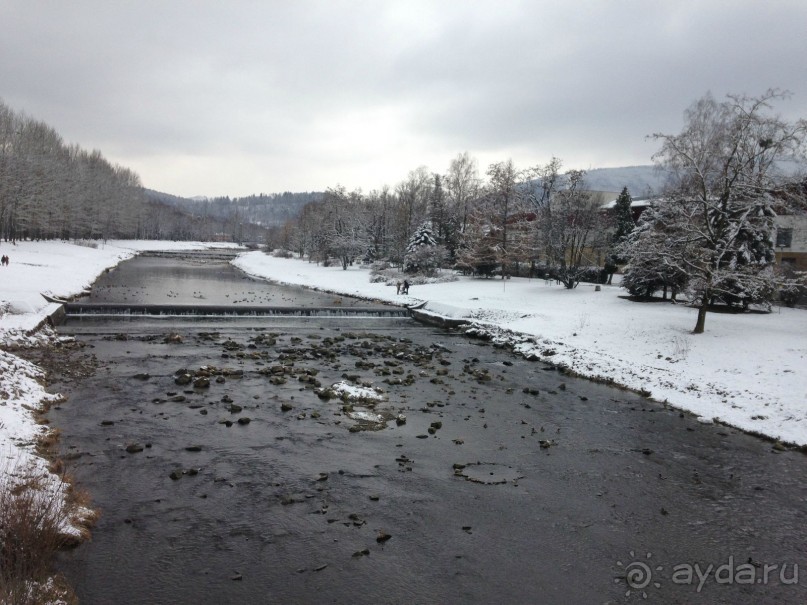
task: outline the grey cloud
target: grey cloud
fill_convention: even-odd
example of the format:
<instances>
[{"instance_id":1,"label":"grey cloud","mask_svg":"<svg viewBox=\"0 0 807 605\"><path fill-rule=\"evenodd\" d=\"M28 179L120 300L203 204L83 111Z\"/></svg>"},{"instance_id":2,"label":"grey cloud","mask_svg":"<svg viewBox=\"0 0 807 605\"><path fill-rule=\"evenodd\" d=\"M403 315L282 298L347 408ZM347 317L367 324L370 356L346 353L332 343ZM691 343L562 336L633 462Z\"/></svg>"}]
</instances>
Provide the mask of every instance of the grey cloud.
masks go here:
<instances>
[{"instance_id":1,"label":"grey cloud","mask_svg":"<svg viewBox=\"0 0 807 605\"><path fill-rule=\"evenodd\" d=\"M141 162L148 170L140 175L149 187L168 181L172 157L222 157L223 165L243 156L262 173L232 182L230 194L248 194L244 187L265 178L265 189L316 189L332 184L336 168L369 190L399 167L398 178L434 157L436 150L451 150L435 170L441 170L455 153L465 150L485 158L496 152L519 163L561 154L567 165L610 165L651 161L647 133L678 130L685 107L710 89L718 98L729 92L760 93L772 85L793 90L794 98L780 108L786 118L807 117L806 41L802 31L807 9L801 2L590 2L574 7L545 2L398 2L320 1L284 2L143 1L135 2L0 2L0 97L13 106L50 123L70 141L101 149L119 163ZM375 130L352 134L337 127L364 115ZM179 194L204 193L205 182L197 175ZM388 110L395 120L374 124Z\"/></svg>"}]
</instances>

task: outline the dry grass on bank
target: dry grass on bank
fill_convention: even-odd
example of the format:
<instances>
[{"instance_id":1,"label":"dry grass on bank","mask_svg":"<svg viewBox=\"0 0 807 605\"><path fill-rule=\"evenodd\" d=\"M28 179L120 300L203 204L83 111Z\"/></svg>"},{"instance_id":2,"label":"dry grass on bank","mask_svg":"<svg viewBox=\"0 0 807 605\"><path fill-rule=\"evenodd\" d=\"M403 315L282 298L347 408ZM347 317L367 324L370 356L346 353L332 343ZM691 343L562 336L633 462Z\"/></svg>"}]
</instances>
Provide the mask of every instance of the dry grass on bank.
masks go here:
<instances>
[{"instance_id":1,"label":"dry grass on bank","mask_svg":"<svg viewBox=\"0 0 807 605\"><path fill-rule=\"evenodd\" d=\"M60 549L73 547L89 536L89 526L96 516L87 507L87 495L77 491L66 480L66 476L42 475L30 467L0 469L0 605L71 605L77 602L71 589L62 577L53 575L54 558Z\"/></svg>"}]
</instances>

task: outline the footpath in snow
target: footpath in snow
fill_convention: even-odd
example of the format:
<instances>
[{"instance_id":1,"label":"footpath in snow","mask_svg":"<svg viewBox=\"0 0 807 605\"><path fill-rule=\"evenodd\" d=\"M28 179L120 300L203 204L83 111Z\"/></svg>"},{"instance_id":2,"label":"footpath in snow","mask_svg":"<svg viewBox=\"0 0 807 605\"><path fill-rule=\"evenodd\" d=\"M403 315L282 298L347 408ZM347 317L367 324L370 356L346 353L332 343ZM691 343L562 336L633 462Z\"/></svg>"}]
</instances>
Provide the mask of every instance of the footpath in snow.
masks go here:
<instances>
[{"instance_id":1,"label":"footpath in snow","mask_svg":"<svg viewBox=\"0 0 807 605\"><path fill-rule=\"evenodd\" d=\"M47 329L32 333L59 306L47 302L39 293L49 293L57 297L70 297L88 289L103 271L145 250L182 250L208 248L212 245L180 242L118 241L105 244L99 242L95 248L62 242L20 242L16 245L4 242L0 246L3 255L9 256L9 265L0 267L0 485L8 485L6 481L39 487L45 499L57 502L57 508L65 509L68 486L48 470L48 462L36 454L37 441L48 433L48 427L36 422L36 413L48 404L59 400L60 396L47 393L42 384L43 371L35 365L13 354L14 347L22 345L46 344L56 336ZM92 512L81 507L63 511L61 528L64 534L80 539L82 532L79 526L92 517Z\"/></svg>"},{"instance_id":2,"label":"footpath in snow","mask_svg":"<svg viewBox=\"0 0 807 605\"><path fill-rule=\"evenodd\" d=\"M617 286L602 286L598 292L592 284L581 284L573 291L546 281L515 278L508 280L461 277L459 281L412 286L408 296L396 295L394 284L371 283L367 267L326 267L300 260L277 258L257 251L240 255L233 263L252 276L390 303L411 305L425 303L425 311L444 318L463 319L526 356L563 366L578 374L623 386L697 415L704 422L722 422L741 429L792 444L807 445L807 311L775 307L773 313L708 314L705 334L692 335L697 311L686 306L666 302L640 303L625 299L626 292Z\"/></svg>"}]
</instances>

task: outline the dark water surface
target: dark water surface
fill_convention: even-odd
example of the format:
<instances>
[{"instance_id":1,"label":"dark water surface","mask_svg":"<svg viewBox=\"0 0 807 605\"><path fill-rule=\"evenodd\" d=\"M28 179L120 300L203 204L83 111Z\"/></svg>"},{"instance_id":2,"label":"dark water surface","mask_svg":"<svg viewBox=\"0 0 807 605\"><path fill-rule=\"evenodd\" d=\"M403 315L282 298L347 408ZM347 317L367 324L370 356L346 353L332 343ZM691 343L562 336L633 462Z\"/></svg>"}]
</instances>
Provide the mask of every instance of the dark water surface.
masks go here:
<instances>
[{"instance_id":1,"label":"dark water surface","mask_svg":"<svg viewBox=\"0 0 807 605\"><path fill-rule=\"evenodd\" d=\"M71 398L49 415L79 485L88 489L102 514L90 542L62 556L60 565L85 603L603 603L641 602L666 603L803 603L807 597L806 519L807 479L804 454L773 451L769 443L720 426L708 426L632 394L569 377L490 346L401 319L317 319L287 318L194 322L152 319L72 322L61 330L88 345L70 355L95 359L94 375L54 385ZM315 297L334 297L248 280L219 260L138 258L107 274L94 290L93 298L153 302L252 298L250 304L324 304ZM386 398L374 408L354 406L351 417L341 401L319 399L310 380L327 387L346 377L380 386ZM176 385L176 371L208 367L210 386ZM366 430L356 412L391 418L382 430ZM632 589L624 580L629 571L650 571L650 582ZM789 585L795 566L799 566L799 584ZM711 575L700 585L695 567ZM142 444L143 452L127 453L129 444ZM779 565L763 581L764 565ZM164 342L169 333L179 334L182 342Z\"/></svg>"}]
</instances>

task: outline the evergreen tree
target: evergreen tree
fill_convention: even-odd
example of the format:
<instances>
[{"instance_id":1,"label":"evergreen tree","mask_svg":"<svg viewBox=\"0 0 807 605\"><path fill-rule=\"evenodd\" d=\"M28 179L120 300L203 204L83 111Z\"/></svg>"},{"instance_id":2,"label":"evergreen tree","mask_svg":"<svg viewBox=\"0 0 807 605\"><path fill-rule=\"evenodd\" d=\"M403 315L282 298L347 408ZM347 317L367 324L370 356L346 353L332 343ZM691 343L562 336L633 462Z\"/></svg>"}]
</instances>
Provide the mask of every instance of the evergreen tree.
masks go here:
<instances>
[{"instance_id":1,"label":"evergreen tree","mask_svg":"<svg viewBox=\"0 0 807 605\"><path fill-rule=\"evenodd\" d=\"M677 294L687 288L689 277L685 260L691 253L686 238L678 223L674 205L660 201L645 210L641 217L638 225L614 248L614 254L628 263L621 285L628 290L633 297L650 298L660 289L665 299L669 288L674 301Z\"/></svg>"},{"instance_id":2,"label":"evergreen tree","mask_svg":"<svg viewBox=\"0 0 807 605\"><path fill-rule=\"evenodd\" d=\"M408 243L404 260L404 271L408 273L419 273L432 274L446 258L445 247L439 246L431 225L427 220L413 234Z\"/></svg>"},{"instance_id":3,"label":"evergreen tree","mask_svg":"<svg viewBox=\"0 0 807 605\"><path fill-rule=\"evenodd\" d=\"M605 261L604 272L607 276L607 283L611 283L613 275L617 270L618 266L626 263L627 259L617 253L618 248L622 245L636 226L634 221L631 207L632 203L632 199L626 186L623 189L616 201L614 209L615 232L614 232L610 249Z\"/></svg>"},{"instance_id":4,"label":"evergreen tree","mask_svg":"<svg viewBox=\"0 0 807 605\"><path fill-rule=\"evenodd\" d=\"M626 186L617 198L614 209L616 228L614 235L614 243L618 245L631 233L635 226L631 207L632 203L632 199Z\"/></svg>"}]
</instances>

